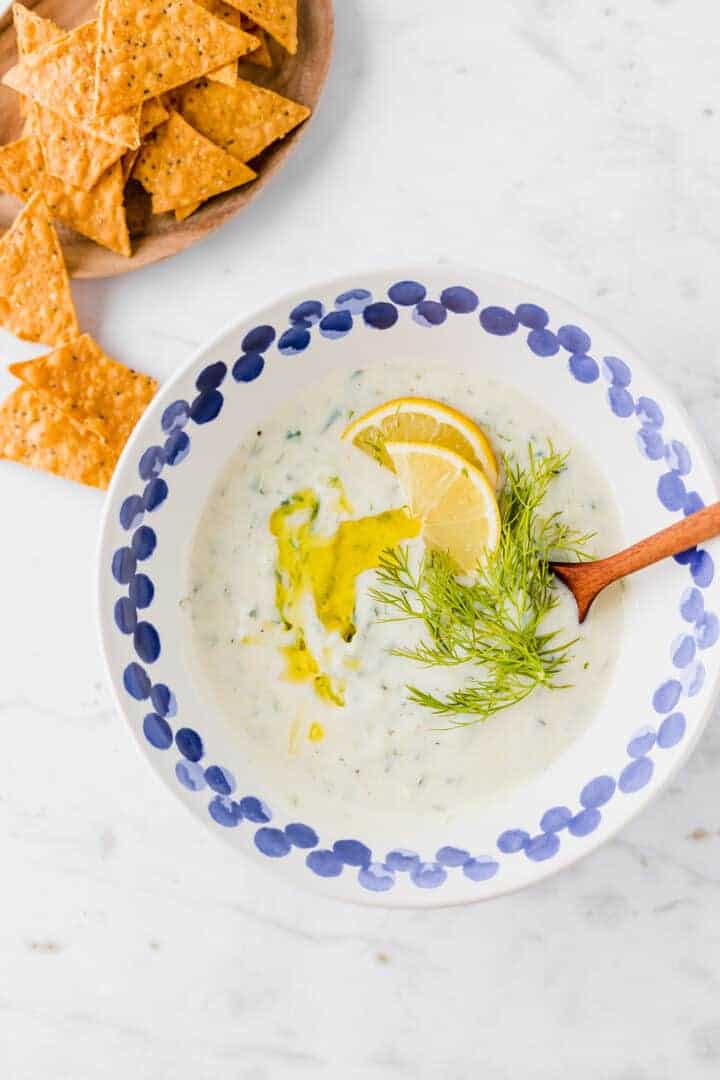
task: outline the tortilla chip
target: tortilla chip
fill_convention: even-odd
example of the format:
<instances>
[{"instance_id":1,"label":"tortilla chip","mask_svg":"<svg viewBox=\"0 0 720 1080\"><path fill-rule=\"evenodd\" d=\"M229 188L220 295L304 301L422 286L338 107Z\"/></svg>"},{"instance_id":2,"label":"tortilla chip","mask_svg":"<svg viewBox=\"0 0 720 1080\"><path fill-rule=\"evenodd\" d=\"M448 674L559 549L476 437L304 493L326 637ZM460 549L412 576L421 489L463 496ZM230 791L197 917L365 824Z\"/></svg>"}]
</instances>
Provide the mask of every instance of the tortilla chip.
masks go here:
<instances>
[{"instance_id":1,"label":"tortilla chip","mask_svg":"<svg viewBox=\"0 0 720 1080\"><path fill-rule=\"evenodd\" d=\"M256 175L252 170L199 133L176 112L172 110L168 123L156 130L141 149L133 174L152 196L153 213L159 213L209 198L255 179ZM219 89L230 89L211 84Z\"/></svg>"},{"instance_id":2,"label":"tortilla chip","mask_svg":"<svg viewBox=\"0 0 720 1080\"><path fill-rule=\"evenodd\" d=\"M231 4L264 29L290 53L294 55L297 51L297 0L230 0Z\"/></svg>"},{"instance_id":3,"label":"tortilla chip","mask_svg":"<svg viewBox=\"0 0 720 1080\"><path fill-rule=\"evenodd\" d=\"M215 69L258 47L257 39L217 19L191 0L101 0L98 17L98 41L95 95L95 115L113 115L148 97L156 96L199 75Z\"/></svg>"},{"instance_id":4,"label":"tortilla chip","mask_svg":"<svg viewBox=\"0 0 720 1080\"><path fill-rule=\"evenodd\" d=\"M235 27L253 35L260 43L259 47L245 55L244 60L269 67L273 65L268 51L264 32L259 28L253 22L224 0L194 0L208 12ZM228 85L235 85L238 79L237 62L233 61L219 69L208 73L206 78Z\"/></svg>"},{"instance_id":5,"label":"tortilla chip","mask_svg":"<svg viewBox=\"0 0 720 1080\"><path fill-rule=\"evenodd\" d=\"M261 43L259 47L245 57L246 61L255 65L268 69L272 68L273 62L271 54L268 47L267 36L264 30L250 21L248 26L244 27L248 32L253 34Z\"/></svg>"},{"instance_id":6,"label":"tortilla chip","mask_svg":"<svg viewBox=\"0 0 720 1080\"><path fill-rule=\"evenodd\" d=\"M148 134L161 124L166 122L170 115L168 110L163 104L160 98L151 98L142 104L140 124L141 138L144 140ZM140 152L139 147L132 150L127 150L122 159L123 184L126 184L130 177L135 163Z\"/></svg>"},{"instance_id":7,"label":"tortilla chip","mask_svg":"<svg viewBox=\"0 0 720 1080\"><path fill-rule=\"evenodd\" d=\"M197 201L175 209L175 218L177 222L181 222L191 215L202 205L202 201Z\"/></svg>"},{"instance_id":8,"label":"tortilla chip","mask_svg":"<svg viewBox=\"0 0 720 1080\"><path fill-rule=\"evenodd\" d=\"M103 489L108 487L117 459L111 448L106 446L89 431L80 429L49 397L26 386L16 388L0 407L0 458L37 468L68 479Z\"/></svg>"},{"instance_id":9,"label":"tortilla chip","mask_svg":"<svg viewBox=\"0 0 720 1080\"><path fill-rule=\"evenodd\" d=\"M0 240L0 324L20 338L52 345L62 344L80 333L62 251L44 199L39 193L32 197L17 216L11 228Z\"/></svg>"},{"instance_id":10,"label":"tortilla chip","mask_svg":"<svg viewBox=\"0 0 720 1080\"><path fill-rule=\"evenodd\" d=\"M11 373L35 390L46 392L58 406L81 427L90 431L118 454L157 390L157 382L149 376L140 374L107 356L89 334L84 334L47 355L10 366Z\"/></svg>"},{"instance_id":11,"label":"tortilla chip","mask_svg":"<svg viewBox=\"0 0 720 1080\"><path fill-rule=\"evenodd\" d=\"M152 98L145 101L142 105L140 119L140 135L143 140L152 130L169 119L169 113L159 98Z\"/></svg>"},{"instance_id":12,"label":"tortilla chip","mask_svg":"<svg viewBox=\"0 0 720 1080\"><path fill-rule=\"evenodd\" d=\"M203 79L188 85L181 91L179 108L182 115L197 131L241 161L250 161L269 145L287 134L311 114L307 107L242 79L232 88L210 83Z\"/></svg>"},{"instance_id":13,"label":"tortilla chip","mask_svg":"<svg viewBox=\"0 0 720 1080\"><path fill-rule=\"evenodd\" d=\"M44 47L63 34L63 30L52 21L39 15L35 12L16 2L12 7L13 22L16 35L18 56L23 57Z\"/></svg>"},{"instance_id":14,"label":"tortilla chip","mask_svg":"<svg viewBox=\"0 0 720 1080\"><path fill-rule=\"evenodd\" d=\"M233 60L227 64L207 74L208 80L215 81L224 85L233 86L237 83L238 78L237 61Z\"/></svg>"},{"instance_id":15,"label":"tortilla chip","mask_svg":"<svg viewBox=\"0 0 720 1080\"><path fill-rule=\"evenodd\" d=\"M121 114L99 122L93 117L92 110L95 75L95 57L97 49L97 23L92 21L62 35L42 48L27 55L3 76L3 83L55 111L60 108L65 116L87 128L96 137L131 148L139 146L139 106L127 111L117 110Z\"/></svg>"},{"instance_id":16,"label":"tortilla chip","mask_svg":"<svg viewBox=\"0 0 720 1080\"><path fill-rule=\"evenodd\" d=\"M71 188L45 171L39 140L30 135L0 148L0 189L26 201L37 191L42 192L51 215L94 241L122 255L131 256L131 250L125 215L122 170L120 161L112 166L89 192Z\"/></svg>"},{"instance_id":17,"label":"tortilla chip","mask_svg":"<svg viewBox=\"0 0 720 1080\"><path fill-rule=\"evenodd\" d=\"M140 148L133 150L127 150L124 155L121 164L123 180L123 185L126 185L131 176L135 164L140 153Z\"/></svg>"},{"instance_id":18,"label":"tortilla chip","mask_svg":"<svg viewBox=\"0 0 720 1080\"><path fill-rule=\"evenodd\" d=\"M140 129L141 105L139 104L127 111L109 118L89 119L83 120L80 125L91 134L97 137L113 143L121 142L126 149L136 149L141 142Z\"/></svg>"},{"instance_id":19,"label":"tortilla chip","mask_svg":"<svg viewBox=\"0 0 720 1080\"><path fill-rule=\"evenodd\" d=\"M21 97L21 102L28 111L28 118L23 129L23 135L34 134L39 137L47 171L74 186L88 191L109 167L123 155L125 147L120 144L108 142L77 125L59 112L49 110L31 99L27 102ZM19 56L25 56L62 36L64 32L50 20L41 17L19 4L14 4L13 12Z\"/></svg>"},{"instance_id":20,"label":"tortilla chip","mask_svg":"<svg viewBox=\"0 0 720 1080\"><path fill-rule=\"evenodd\" d=\"M43 47L56 38L62 35L63 31L53 22L38 15L22 5L15 3L12 7L13 20L16 37L18 56L21 58ZM19 107L21 115L28 117L23 127L23 136L32 133L33 127L32 117L33 109L29 107L34 103L19 94Z\"/></svg>"},{"instance_id":21,"label":"tortilla chip","mask_svg":"<svg viewBox=\"0 0 720 1080\"><path fill-rule=\"evenodd\" d=\"M18 57L22 57L43 47L62 34L63 32L55 23L38 15L21 4L15 3L12 7L13 20L16 37ZM20 101L20 111L23 116L26 112L28 103L22 95Z\"/></svg>"},{"instance_id":22,"label":"tortilla chip","mask_svg":"<svg viewBox=\"0 0 720 1080\"><path fill-rule=\"evenodd\" d=\"M31 132L40 140L46 171L72 187L87 191L94 187L100 178L127 151L125 146L96 138L61 115L33 102L30 116L32 120Z\"/></svg>"}]
</instances>

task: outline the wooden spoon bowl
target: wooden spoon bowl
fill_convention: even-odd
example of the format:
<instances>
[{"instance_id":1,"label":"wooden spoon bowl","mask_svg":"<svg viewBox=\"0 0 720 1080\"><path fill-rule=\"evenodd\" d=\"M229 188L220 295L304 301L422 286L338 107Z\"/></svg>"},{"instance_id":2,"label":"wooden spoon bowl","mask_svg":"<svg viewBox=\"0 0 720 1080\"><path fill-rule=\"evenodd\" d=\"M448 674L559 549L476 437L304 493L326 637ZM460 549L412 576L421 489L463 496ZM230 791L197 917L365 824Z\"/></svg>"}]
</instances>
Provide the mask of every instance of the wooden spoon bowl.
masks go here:
<instances>
[{"instance_id":1,"label":"wooden spoon bowl","mask_svg":"<svg viewBox=\"0 0 720 1080\"><path fill-rule=\"evenodd\" d=\"M101 247L70 229L58 227L70 273L75 277L86 278L116 275L161 260L187 248L243 209L258 195L274 173L278 171L304 131L305 124L271 147L251 163L259 177L253 183L213 198L182 223L177 223L173 214L151 215L149 198L139 184L131 181L126 190L126 207L134 254L129 259ZM328 74L333 42L333 19L332 0L298 0L298 53L292 57L268 37L268 43L273 59L273 68L268 70L246 63L241 66L241 76L315 109ZM94 16L95 4L90 0L24 0L26 5L69 29ZM0 143L7 143L21 136L22 120L18 107L18 94L0 84ZM0 76L18 60L11 12L7 11L0 19ZM16 199L0 193L0 229L5 230L12 222L19 206Z\"/></svg>"}]
</instances>

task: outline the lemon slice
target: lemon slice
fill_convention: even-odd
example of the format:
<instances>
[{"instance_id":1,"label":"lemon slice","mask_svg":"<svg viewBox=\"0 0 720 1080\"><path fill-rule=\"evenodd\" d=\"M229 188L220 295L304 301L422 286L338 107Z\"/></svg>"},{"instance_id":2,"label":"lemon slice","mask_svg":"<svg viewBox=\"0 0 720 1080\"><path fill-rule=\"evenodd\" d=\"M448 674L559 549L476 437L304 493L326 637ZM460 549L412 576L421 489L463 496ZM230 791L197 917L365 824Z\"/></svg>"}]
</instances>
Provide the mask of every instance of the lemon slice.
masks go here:
<instances>
[{"instance_id":1,"label":"lemon slice","mask_svg":"<svg viewBox=\"0 0 720 1080\"><path fill-rule=\"evenodd\" d=\"M432 444L455 452L485 473L494 489L497 487L498 477L497 461L486 435L474 422L453 408L436 401L422 398L404 397L387 402L355 419L342 433L343 440L351 443L387 468L395 468L384 446L388 441Z\"/></svg>"},{"instance_id":2,"label":"lemon slice","mask_svg":"<svg viewBox=\"0 0 720 1080\"><path fill-rule=\"evenodd\" d=\"M499 511L493 488L484 472L453 450L430 444L388 441L384 445L410 507L411 514L423 520L423 539L428 547L446 552L463 573L472 573L486 554L495 550L499 541L501 526Z\"/></svg>"}]
</instances>

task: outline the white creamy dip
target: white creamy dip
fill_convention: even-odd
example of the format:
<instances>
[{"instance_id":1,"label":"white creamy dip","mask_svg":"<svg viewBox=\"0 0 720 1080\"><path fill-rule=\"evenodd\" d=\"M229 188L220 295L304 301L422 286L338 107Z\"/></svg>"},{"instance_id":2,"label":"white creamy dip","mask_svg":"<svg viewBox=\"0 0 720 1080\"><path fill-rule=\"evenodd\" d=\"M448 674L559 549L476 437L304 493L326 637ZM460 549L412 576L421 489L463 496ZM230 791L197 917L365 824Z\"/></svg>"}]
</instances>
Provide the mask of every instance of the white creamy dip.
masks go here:
<instances>
[{"instance_id":1,"label":"white creamy dip","mask_svg":"<svg viewBox=\"0 0 720 1080\"><path fill-rule=\"evenodd\" d=\"M399 817L428 815L440 824L471 804L485 804L545 769L591 725L609 683L622 631L622 591L600 598L586 624L579 629L572 599L559 585L560 605L550 618L570 638L581 634L566 673L571 690L537 690L525 701L475 726L450 730L427 710L406 700L407 682L441 693L465 683L472 668L426 669L390 654L393 645L412 645L421 631L413 624L379 621L383 613L368 595L376 574L368 572L357 580L356 635L349 644L322 628L308 596L304 615L308 644L326 672L345 683L345 707L320 700L309 683L287 681L281 647L289 643L275 604L276 545L268 526L270 514L298 489L313 488L320 498L317 532L330 535L347 513L343 509L335 478L340 477L355 518L402 506L404 499L394 475L339 439L348 418L398 396L428 396L456 406L485 428L498 454L512 452L525 459L528 441L540 449L551 439L557 451L572 450L566 471L554 481L544 507L562 510L572 527L599 534L589 546L595 555L607 554L621 543L618 517L610 490L594 463L551 416L509 387L447 367L424 368L415 363L376 363L359 372L341 371L308 388L240 446L208 497L196 534L191 558L189 611L194 662L200 682L235 733L244 758L263 779L262 796L302 809L306 820L350 821L359 806ZM309 735L313 724L320 725L325 737L314 742Z\"/></svg>"}]
</instances>

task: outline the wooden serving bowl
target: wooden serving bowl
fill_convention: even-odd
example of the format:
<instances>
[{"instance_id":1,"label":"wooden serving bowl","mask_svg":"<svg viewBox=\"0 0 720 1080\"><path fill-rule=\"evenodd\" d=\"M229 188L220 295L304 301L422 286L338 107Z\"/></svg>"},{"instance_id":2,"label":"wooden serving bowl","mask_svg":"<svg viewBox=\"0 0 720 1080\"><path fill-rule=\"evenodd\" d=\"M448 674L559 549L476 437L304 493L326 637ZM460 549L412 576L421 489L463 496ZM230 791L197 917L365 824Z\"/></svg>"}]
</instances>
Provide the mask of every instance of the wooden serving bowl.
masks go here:
<instances>
[{"instance_id":1,"label":"wooden serving bowl","mask_svg":"<svg viewBox=\"0 0 720 1080\"><path fill-rule=\"evenodd\" d=\"M126 206L134 254L129 259L103 248L73 230L58 226L69 269L73 277L86 278L116 275L163 259L185 249L243 209L257 196L274 173L278 171L307 126L302 126L269 148L251 163L259 178L250 184L213 198L182 223L177 223L173 214L151 215L149 198L139 184L131 182L126 189ZM241 76L315 109L326 79L332 54L333 34L332 0L298 0L298 53L293 57L268 37L268 43L273 59L273 68L269 70L247 63L241 65ZM68 29L93 17L95 5L91 0L25 0L26 5ZM4 144L20 137L22 122L18 107L18 94L0 84L0 143ZM0 19L0 76L18 60L11 12L7 11ZM0 193L0 229L5 230L12 222L18 210L17 199Z\"/></svg>"}]
</instances>

